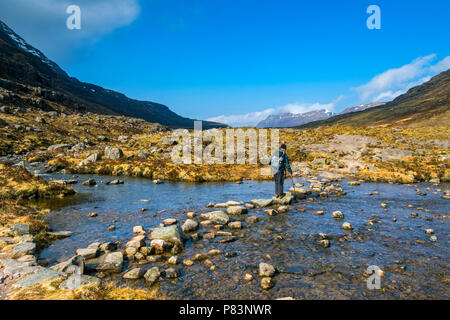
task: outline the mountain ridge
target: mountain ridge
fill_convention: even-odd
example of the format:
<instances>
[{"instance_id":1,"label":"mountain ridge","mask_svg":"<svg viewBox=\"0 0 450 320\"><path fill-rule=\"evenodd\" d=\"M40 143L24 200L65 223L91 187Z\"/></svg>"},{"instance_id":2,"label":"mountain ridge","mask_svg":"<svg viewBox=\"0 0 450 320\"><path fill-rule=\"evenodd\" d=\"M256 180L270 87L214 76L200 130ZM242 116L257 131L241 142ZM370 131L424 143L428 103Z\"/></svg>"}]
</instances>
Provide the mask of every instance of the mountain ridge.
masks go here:
<instances>
[{"instance_id":1,"label":"mountain ridge","mask_svg":"<svg viewBox=\"0 0 450 320\"><path fill-rule=\"evenodd\" d=\"M150 122L164 125L174 128L194 128L194 119L185 118L172 111L166 106L158 103L147 101L141 101L130 98L119 92L103 88L94 84L82 82L75 78L70 76L55 63L47 58L42 52L27 43L23 38L18 35L8 26L0 20L0 88L11 94L3 94L3 102L13 103L19 106L31 103L43 109L50 108L50 104L59 104L75 112L89 112L101 114L121 115L143 119ZM209 121L203 121L203 129L222 127L227 127L227 125ZM19 90L20 94L16 94L15 90Z\"/></svg>"}]
</instances>

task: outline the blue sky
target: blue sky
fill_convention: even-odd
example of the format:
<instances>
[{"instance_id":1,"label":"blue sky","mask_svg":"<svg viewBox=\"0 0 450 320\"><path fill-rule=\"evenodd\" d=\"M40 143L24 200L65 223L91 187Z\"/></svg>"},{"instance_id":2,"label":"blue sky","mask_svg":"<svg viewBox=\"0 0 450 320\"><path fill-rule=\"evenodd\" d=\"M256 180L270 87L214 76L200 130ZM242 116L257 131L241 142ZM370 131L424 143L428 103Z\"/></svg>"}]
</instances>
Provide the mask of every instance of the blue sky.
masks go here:
<instances>
[{"instance_id":1,"label":"blue sky","mask_svg":"<svg viewBox=\"0 0 450 320\"><path fill-rule=\"evenodd\" d=\"M42 0L38 8L24 0L1 0L0 17L28 41L40 49L70 74L78 79L122 92L133 98L163 103L182 116L222 121L235 125L253 124L270 114L285 112L302 112L323 108L337 112L347 107L379 100L390 100L413 86L450 67L450 25L448 17L450 2L442 0L414 1L349 1L201 0L124 0L70 1ZM82 30L65 30L66 15L63 5L78 4L82 11ZM366 26L367 6L377 4L381 10L381 30L369 30Z\"/></svg>"}]
</instances>

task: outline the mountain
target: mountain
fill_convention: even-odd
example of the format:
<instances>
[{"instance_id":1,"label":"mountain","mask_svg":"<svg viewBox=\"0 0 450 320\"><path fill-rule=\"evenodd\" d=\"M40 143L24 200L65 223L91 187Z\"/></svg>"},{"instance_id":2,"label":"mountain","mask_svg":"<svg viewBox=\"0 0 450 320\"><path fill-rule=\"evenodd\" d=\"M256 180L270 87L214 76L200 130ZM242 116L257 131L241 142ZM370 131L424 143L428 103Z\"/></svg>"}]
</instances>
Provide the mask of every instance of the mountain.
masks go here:
<instances>
[{"instance_id":1,"label":"mountain","mask_svg":"<svg viewBox=\"0 0 450 320\"><path fill-rule=\"evenodd\" d=\"M359 126L408 126L412 127L429 126L435 126L448 127L450 124L450 69L433 77L427 82L413 88L409 89L406 93L399 96L391 102L362 111L337 115L330 118L301 125L300 128L310 128L322 126L340 125Z\"/></svg>"},{"instance_id":2,"label":"mountain","mask_svg":"<svg viewBox=\"0 0 450 320\"><path fill-rule=\"evenodd\" d=\"M295 114L291 113L285 113L277 115L270 115L264 120L258 123L256 127L261 128L280 127L278 128L287 127L291 127L301 125L310 122L318 120L326 119L333 115L333 113L323 109L322 110L306 112L306 113Z\"/></svg>"},{"instance_id":3,"label":"mountain","mask_svg":"<svg viewBox=\"0 0 450 320\"><path fill-rule=\"evenodd\" d=\"M257 124L257 128L265 128L276 127L280 128L287 127L293 127L298 126L312 122L327 119L336 115L335 113L322 109L323 110L314 111L303 113L297 114L289 113L285 113L278 115L270 115L264 120ZM378 106L385 104L381 102L377 103L361 104L362 105L347 108L337 114L344 114L354 112L361 111Z\"/></svg>"},{"instance_id":4,"label":"mountain","mask_svg":"<svg viewBox=\"0 0 450 320\"><path fill-rule=\"evenodd\" d=\"M351 107L349 107L338 113L340 115L348 113L361 111L385 104L384 102L374 102L376 103L362 104L357 106Z\"/></svg>"},{"instance_id":5,"label":"mountain","mask_svg":"<svg viewBox=\"0 0 450 320\"><path fill-rule=\"evenodd\" d=\"M193 128L193 119L185 118L171 111L167 106L152 102L135 100L127 97L123 94L91 84L82 82L70 76L55 63L47 58L43 53L29 44L4 23L0 20L0 91L3 102L19 106L33 105L46 110L52 110L57 106L61 106L71 111L83 113L88 112L101 114L120 115L138 118L154 123L158 123L174 128ZM226 125L214 122L204 121L203 128L227 127Z\"/></svg>"}]
</instances>

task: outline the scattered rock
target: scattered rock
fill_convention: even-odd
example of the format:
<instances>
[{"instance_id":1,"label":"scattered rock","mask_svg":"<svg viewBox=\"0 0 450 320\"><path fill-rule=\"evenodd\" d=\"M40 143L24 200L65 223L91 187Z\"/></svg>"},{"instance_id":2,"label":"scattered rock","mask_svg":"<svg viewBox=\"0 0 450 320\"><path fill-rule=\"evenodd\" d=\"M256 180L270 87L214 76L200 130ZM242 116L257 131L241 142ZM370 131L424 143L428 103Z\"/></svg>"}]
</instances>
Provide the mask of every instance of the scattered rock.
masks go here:
<instances>
[{"instance_id":1,"label":"scattered rock","mask_svg":"<svg viewBox=\"0 0 450 320\"><path fill-rule=\"evenodd\" d=\"M247 213L248 209L246 207L242 206L230 206L226 209L228 214L235 215L239 215Z\"/></svg>"},{"instance_id":2,"label":"scattered rock","mask_svg":"<svg viewBox=\"0 0 450 320\"><path fill-rule=\"evenodd\" d=\"M212 221L215 223L224 225L228 223L230 218L229 217L225 212L221 211L212 211L214 212L202 213L200 218Z\"/></svg>"},{"instance_id":3,"label":"scattered rock","mask_svg":"<svg viewBox=\"0 0 450 320\"><path fill-rule=\"evenodd\" d=\"M188 218L191 219L195 218L196 217L196 213L194 212L188 212L187 215Z\"/></svg>"},{"instance_id":4,"label":"scattered rock","mask_svg":"<svg viewBox=\"0 0 450 320\"><path fill-rule=\"evenodd\" d=\"M139 279L143 277L146 272L144 269L140 268L134 268L132 269L123 275L123 278L126 279Z\"/></svg>"},{"instance_id":5,"label":"scattered rock","mask_svg":"<svg viewBox=\"0 0 450 320\"><path fill-rule=\"evenodd\" d=\"M166 226L168 226L172 225L177 224L178 220L177 222L177 219L170 218L168 219L163 220L163 224Z\"/></svg>"},{"instance_id":6,"label":"scattered rock","mask_svg":"<svg viewBox=\"0 0 450 320\"><path fill-rule=\"evenodd\" d=\"M81 249L77 249L76 251L76 255L82 256L85 259L91 259L96 257L98 253L98 249L94 248L83 248Z\"/></svg>"},{"instance_id":7,"label":"scattered rock","mask_svg":"<svg viewBox=\"0 0 450 320\"><path fill-rule=\"evenodd\" d=\"M77 274L72 274L69 278L61 283L59 287L60 289L73 290L79 289L81 287L85 285L90 284L97 283L98 285L101 281L99 278L87 275Z\"/></svg>"},{"instance_id":8,"label":"scattered rock","mask_svg":"<svg viewBox=\"0 0 450 320\"><path fill-rule=\"evenodd\" d=\"M30 233L30 229L28 225L24 224L17 224L10 227L9 230L16 235L20 236L25 235Z\"/></svg>"},{"instance_id":9,"label":"scattered rock","mask_svg":"<svg viewBox=\"0 0 450 320\"><path fill-rule=\"evenodd\" d=\"M180 272L177 269L173 268L169 268L165 270L164 275L165 273L165 278L170 279L174 279L179 277L180 276Z\"/></svg>"},{"instance_id":10,"label":"scattered rock","mask_svg":"<svg viewBox=\"0 0 450 320\"><path fill-rule=\"evenodd\" d=\"M182 246L184 242L187 238L185 234L175 225L170 225L172 226L155 228L151 233L149 237L149 238L153 240L158 239L163 240L169 243Z\"/></svg>"},{"instance_id":11,"label":"scattered rock","mask_svg":"<svg viewBox=\"0 0 450 320\"><path fill-rule=\"evenodd\" d=\"M247 272L244 276L244 280L247 281L252 281L253 279L253 275L252 275L248 273Z\"/></svg>"},{"instance_id":12,"label":"scattered rock","mask_svg":"<svg viewBox=\"0 0 450 320\"><path fill-rule=\"evenodd\" d=\"M434 230L432 229L427 229L425 230L426 234L432 235L433 233L434 235Z\"/></svg>"},{"instance_id":13,"label":"scattered rock","mask_svg":"<svg viewBox=\"0 0 450 320\"><path fill-rule=\"evenodd\" d=\"M83 274L84 272L84 259L81 255L77 255L63 262L50 267L50 269L63 273L68 274Z\"/></svg>"},{"instance_id":14,"label":"scattered rock","mask_svg":"<svg viewBox=\"0 0 450 320\"><path fill-rule=\"evenodd\" d=\"M353 226L349 223L348 222L344 222L342 225L342 229L349 231L353 230Z\"/></svg>"},{"instance_id":15,"label":"scattered rock","mask_svg":"<svg viewBox=\"0 0 450 320\"><path fill-rule=\"evenodd\" d=\"M242 229L242 225L241 221L236 221L228 223L228 227L231 229Z\"/></svg>"},{"instance_id":16,"label":"scattered rock","mask_svg":"<svg viewBox=\"0 0 450 320\"><path fill-rule=\"evenodd\" d=\"M25 255L32 255L35 253L36 249L36 245L34 242L26 241L27 242L22 242L16 245L13 249L13 258L17 258L21 257Z\"/></svg>"},{"instance_id":17,"label":"scattered rock","mask_svg":"<svg viewBox=\"0 0 450 320\"><path fill-rule=\"evenodd\" d=\"M119 179L116 179L108 182L106 182L106 185L119 185L124 184L124 181Z\"/></svg>"},{"instance_id":18,"label":"scattered rock","mask_svg":"<svg viewBox=\"0 0 450 320\"><path fill-rule=\"evenodd\" d=\"M245 220L246 222L251 223L257 223L259 220L260 219L256 216L252 216L250 217L246 217Z\"/></svg>"},{"instance_id":19,"label":"scattered rock","mask_svg":"<svg viewBox=\"0 0 450 320\"><path fill-rule=\"evenodd\" d=\"M107 272L105 271L112 272L120 272L122 271L123 263L123 254L120 252L114 252L112 253L108 253L106 254L103 262L98 266L97 270L100 271Z\"/></svg>"},{"instance_id":20,"label":"scattered rock","mask_svg":"<svg viewBox=\"0 0 450 320\"><path fill-rule=\"evenodd\" d=\"M278 211L274 209L267 209L263 211L268 214L270 216L274 216L278 214Z\"/></svg>"},{"instance_id":21,"label":"scattered rock","mask_svg":"<svg viewBox=\"0 0 450 320\"><path fill-rule=\"evenodd\" d=\"M324 240L320 240L319 243L322 247L326 248L330 247L330 241L327 239L322 239Z\"/></svg>"},{"instance_id":22,"label":"scattered rock","mask_svg":"<svg viewBox=\"0 0 450 320\"><path fill-rule=\"evenodd\" d=\"M145 280L149 283L152 284L159 280L161 274L158 267L154 267L150 269L144 274L144 276Z\"/></svg>"},{"instance_id":23,"label":"scattered rock","mask_svg":"<svg viewBox=\"0 0 450 320\"><path fill-rule=\"evenodd\" d=\"M195 220L189 219L187 219L183 225L182 224L181 230L186 233L192 232L197 230L198 228L198 224Z\"/></svg>"},{"instance_id":24,"label":"scattered rock","mask_svg":"<svg viewBox=\"0 0 450 320\"><path fill-rule=\"evenodd\" d=\"M178 257L176 256L171 256L168 260L168 264L170 264L174 265L178 264Z\"/></svg>"},{"instance_id":25,"label":"scattered rock","mask_svg":"<svg viewBox=\"0 0 450 320\"><path fill-rule=\"evenodd\" d=\"M257 207L265 207L270 206L273 202L273 200L271 199L254 199L256 200L251 200L251 203Z\"/></svg>"},{"instance_id":26,"label":"scattered rock","mask_svg":"<svg viewBox=\"0 0 450 320\"><path fill-rule=\"evenodd\" d=\"M24 288L22 287L27 287L35 285L44 281L56 279L64 276L64 274L53 270L42 267L36 267L32 274L20 279L12 285L15 287Z\"/></svg>"},{"instance_id":27,"label":"scattered rock","mask_svg":"<svg viewBox=\"0 0 450 320\"><path fill-rule=\"evenodd\" d=\"M335 219L338 220L344 219L344 214L340 211L334 211L331 216Z\"/></svg>"},{"instance_id":28,"label":"scattered rock","mask_svg":"<svg viewBox=\"0 0 450 320\"><path fill-rule=\"evenodd\" d=\"M48 232L47 234L50 236L61 239L64 238L70 237L73 233L70 231L59 231L57 232Z\"/></svg>"},{"instance_id":29,"label":"scattered rock","mask_svg":"<svg viewBox=\"0 0 450 320\"><path fill-rule=\"evenodd\" d=\"M104 153L105 155L105 159L112 160L117 160L123 157L123 153L121 149L114 147L107 146L105 149Z\"/></svg>"},{"instance_id":30,"label":"scattered rock","mask_svg":"<svg viewBox=\"0 0 450 320\"><path fill-rule=\"evenodd\" d=\"M97 184L95 180L93 179L89 179L85 181L82 184L85 186L95 186Z\"/></svg>"},{"instance_id":31,"label":"scattered rock","mask_svg":"<svg viewBox=\"0 0 450 320\"><path fill-rule=\"evenodd\" d=\"M262 279L261 277L260 284L261 288L265 290L272 288L274 283L273 284L273 279L270 277L263 277Z\"/></svg>"},{"instance_id":32,"label":"scattered rock","mask_svg":"<svg viewBox=\"0 0 450 320\"><path fill-rule=\"evenodd\" d=\"M145 234L145 232L142 226L134 226L133 229L133 233L136 234L140 234L138 235Z\"/></svg>"},{"instance_id":33,"label":"scattered rock","mask_svg":"<svg viewBox=\"0 0 450 320\"><path fill-rule=\"evenodd\" d=\"M259 276L264 277L273 277L275 273L275 268L271 265L267 263L260 263L259 266Z\"/></svg>"}]
</instances>

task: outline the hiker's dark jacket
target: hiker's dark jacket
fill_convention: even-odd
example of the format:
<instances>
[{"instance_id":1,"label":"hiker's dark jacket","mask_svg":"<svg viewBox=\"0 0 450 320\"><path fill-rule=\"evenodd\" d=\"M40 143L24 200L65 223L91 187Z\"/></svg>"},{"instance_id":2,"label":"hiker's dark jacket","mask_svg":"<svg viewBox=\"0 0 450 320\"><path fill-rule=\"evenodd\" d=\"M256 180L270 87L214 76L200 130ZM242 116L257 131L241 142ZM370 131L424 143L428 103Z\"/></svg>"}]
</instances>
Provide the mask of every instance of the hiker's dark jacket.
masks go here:
<instances>
[{"instance_id":1,"label":"hiker's dark jacket","mask_svg":"<svg viewBox=\"0 0 450 320\"><path fill-rule=\"evenodd\" d=\"M292 174L292 170L290 166L288 157L286 153L282 148L278 149L279 155L282 161L281 160L281 165L279 169L279 172L286 173L286 169L290 174ZM269 163L271 165L272 158Z\"/></svg>"}]
</instances>

